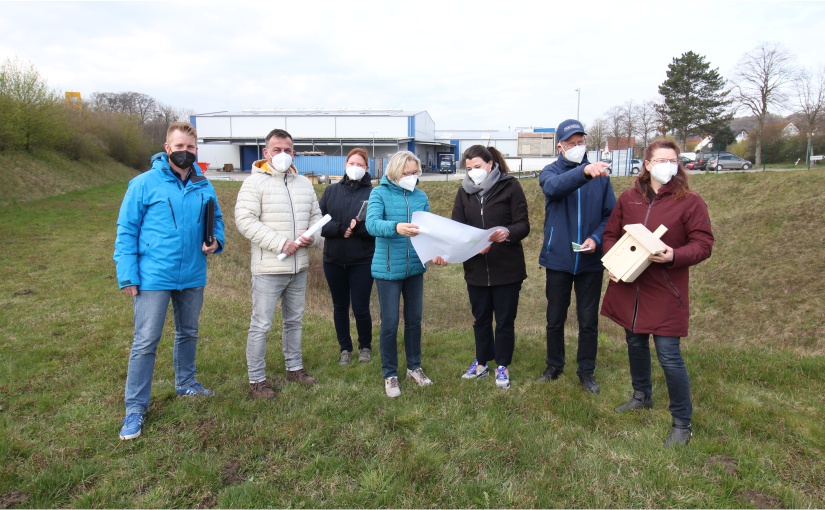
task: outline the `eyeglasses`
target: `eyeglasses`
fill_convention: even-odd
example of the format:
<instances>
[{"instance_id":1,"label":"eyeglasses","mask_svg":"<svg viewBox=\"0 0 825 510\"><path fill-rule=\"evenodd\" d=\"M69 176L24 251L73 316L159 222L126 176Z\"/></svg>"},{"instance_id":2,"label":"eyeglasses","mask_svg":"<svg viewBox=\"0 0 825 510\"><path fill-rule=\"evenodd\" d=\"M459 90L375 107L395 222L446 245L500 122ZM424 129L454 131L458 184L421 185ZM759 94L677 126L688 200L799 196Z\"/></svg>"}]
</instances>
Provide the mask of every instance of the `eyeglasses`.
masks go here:
<instances>
[{"instance_id":1,"label":"eyeglasses","mask_svg":"<svg viewBox=\"0 0 825 510\"><path fill-rule=\"evenodd\" d=\"M571 143L566 141L562 141L561 143L567 150L567 148L571 148L578 145L578 146L582 146L586 145L586 138L585 138L574 144Z\"/></svg>"},{"instance_id":2,"label":"eyeglasses","mask_svg":"<svg viewBox=\"0 0 825 510\"><path fill-rule=\"evenodd\" d=\"M679 160L677 159L671 159L657 158L650 160L650 161L655 164L668 163L674 164L678 164Z\"/></svg>"},{"instance_id":3,"label":"eyeglasses","mask_svg":"<svg viewBox=\"0 0 825 510\"><path fill-rule=\"evenodd\" d=\"M402 173L401 176L403 177L412 176L416 176L418 175L418 171L416 171L412 173Z\"/></svg>"}]
</instances>

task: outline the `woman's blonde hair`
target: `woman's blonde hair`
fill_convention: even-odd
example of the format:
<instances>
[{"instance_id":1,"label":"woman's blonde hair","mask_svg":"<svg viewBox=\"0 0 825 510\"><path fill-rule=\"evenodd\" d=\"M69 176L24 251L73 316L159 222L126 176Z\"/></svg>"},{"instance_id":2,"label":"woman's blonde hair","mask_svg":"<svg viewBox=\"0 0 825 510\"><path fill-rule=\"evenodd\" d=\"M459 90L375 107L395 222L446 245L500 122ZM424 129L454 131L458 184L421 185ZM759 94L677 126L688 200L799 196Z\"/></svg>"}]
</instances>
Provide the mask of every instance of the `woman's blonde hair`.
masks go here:
<instances>
[{"instance_id":1,"label":"woman's blonde hair","mask_svg":"<svg viewBox=\"0 0 825 510\"><path fill-rule=\"evenodd\" d=\"M421 162L415 154L409 151L400 151L390 156L385 173L389 180L397 182L401 179L404 168L409 161L415 161L416 165L418 168L418 175L422 174L421 166Z\"/></svg>"}]
</instances>

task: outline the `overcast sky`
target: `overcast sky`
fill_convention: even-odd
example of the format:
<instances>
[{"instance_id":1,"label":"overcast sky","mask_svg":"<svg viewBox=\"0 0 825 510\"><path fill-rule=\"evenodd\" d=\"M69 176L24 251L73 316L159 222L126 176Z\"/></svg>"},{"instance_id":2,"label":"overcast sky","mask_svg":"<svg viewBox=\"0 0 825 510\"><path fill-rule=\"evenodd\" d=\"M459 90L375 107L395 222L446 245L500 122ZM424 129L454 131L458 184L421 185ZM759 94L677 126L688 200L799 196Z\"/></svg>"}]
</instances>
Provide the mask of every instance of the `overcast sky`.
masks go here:
<instances>
[{"instance_id":1,"label":"overcast sky","mask_svg":"<svg viewBox=\"0 0 825 510\"><path fill-rule=\"evenodd\" d=\"M821 33L825 15L825 2L621 1L474 0L380 1L311 0L259 2L230 0L218 2L0 2L0 59L16 57L33 64L54 90L80 92L86 98L94 92L139 91L172 106L198 113L255 108L386 108L429 112L438 129L513 129L517 127L554 127L563 119L576 116L580 88L580 119L588 125L613 106L656 99L671 60L692 49L727 77L731 77L739 59L762 41L781 42L803 67L822 68L825 62Z\"/></svg>"}]
</instances>

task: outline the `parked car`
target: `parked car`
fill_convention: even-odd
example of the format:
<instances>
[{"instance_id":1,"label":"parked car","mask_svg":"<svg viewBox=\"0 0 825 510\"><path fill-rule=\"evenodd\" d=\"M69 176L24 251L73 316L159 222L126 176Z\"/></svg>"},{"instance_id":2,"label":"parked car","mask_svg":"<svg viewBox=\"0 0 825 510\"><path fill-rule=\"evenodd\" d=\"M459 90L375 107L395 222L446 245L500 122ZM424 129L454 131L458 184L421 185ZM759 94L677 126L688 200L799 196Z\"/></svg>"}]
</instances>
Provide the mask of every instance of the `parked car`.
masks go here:
<instances>
[{"instance_id":1,"label":"parked car","mask_svg":"<svg viewBox=\"0 0 825 510\"><path fill-rule=\"evenodd\" d=\"M693 170L705 170L707 167L708 160L713 157L715 157L723 155L728 156L726 155L734 156L729 152L723 151L718 153L714 152L710 152L702 153L700 152L696 153L696 158Z\"/></svg>"},{"instance_id":2,"label":"parked car","mask_svg":"<svg viewBox=\"0 0 825 510\"><path fill-rule=\"evenodd\" d=\"M612 165L608 169L608 171L611 175L615 169L618 175L625 171L628 171L630 175L635 175L639 173L642 167L642 161L638 159L633 159L629 160L618 160L612 161L608 160L603 161Z\"/></svg>"},{"instance_id":3,"label":"parked car","mask_svg":"<svg viewBox=\"0 0 825 510\"><path fill-rule=\"evenodd\" d=\"M752 167L752 163L749 161L734 155L727 155L723 154L718 157L714 157L708 160L707 167L710 170L715 170L738 169L747 170Z\"/></svg>"}]
</instances>

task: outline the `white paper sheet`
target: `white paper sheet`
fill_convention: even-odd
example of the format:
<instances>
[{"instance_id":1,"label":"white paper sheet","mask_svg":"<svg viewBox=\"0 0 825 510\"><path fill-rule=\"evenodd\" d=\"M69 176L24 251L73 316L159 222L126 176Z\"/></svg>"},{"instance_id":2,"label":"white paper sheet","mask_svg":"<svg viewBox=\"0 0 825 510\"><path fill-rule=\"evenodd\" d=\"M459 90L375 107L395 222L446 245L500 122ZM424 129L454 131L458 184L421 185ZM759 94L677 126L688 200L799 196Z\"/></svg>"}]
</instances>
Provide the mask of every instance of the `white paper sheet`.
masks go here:
<instances>
[{"instance_id":1,"label":"white paper sheet","mask_svg":"<svg viewBox=\"0 0 825 510\"><path fill-rule=\"evenodd\" d=\"M458 263L463 262L476 255L482 250L492 244L488 239L497 229L508 230L504 227L496 227L486 230L476 228L425 211L417 211L412 214L411 222L420 227L418 235L411 237L412 244L423 264L441 255L447 263Z\"/></svg>"}]
</instances>

